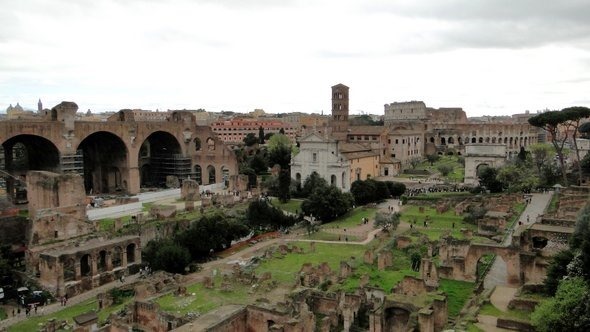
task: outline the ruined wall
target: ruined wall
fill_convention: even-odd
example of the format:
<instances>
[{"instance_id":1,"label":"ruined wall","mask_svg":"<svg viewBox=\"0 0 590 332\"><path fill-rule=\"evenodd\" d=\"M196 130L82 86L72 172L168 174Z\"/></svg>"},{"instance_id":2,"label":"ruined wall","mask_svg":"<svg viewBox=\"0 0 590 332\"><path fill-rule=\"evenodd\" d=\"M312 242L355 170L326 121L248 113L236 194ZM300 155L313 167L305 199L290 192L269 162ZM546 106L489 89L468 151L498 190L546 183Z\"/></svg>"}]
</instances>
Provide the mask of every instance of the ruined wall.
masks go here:
<instances>
[{"instance_id":1,"label":"ruined wall","mask_svg":"<svg viewBox=\"0 0 590 332\"><path fill-rule=\"evenodd\" d=\"M27 175L27 185L29 205L29 216L32 226L28 237L31 244L37 244L49 241L60 240L87 234L93 231L92 223L86 222L86 211L84 187L82 177L76 174L59 174L42 171L29 171Z\"/></svg>"}]
</instances>

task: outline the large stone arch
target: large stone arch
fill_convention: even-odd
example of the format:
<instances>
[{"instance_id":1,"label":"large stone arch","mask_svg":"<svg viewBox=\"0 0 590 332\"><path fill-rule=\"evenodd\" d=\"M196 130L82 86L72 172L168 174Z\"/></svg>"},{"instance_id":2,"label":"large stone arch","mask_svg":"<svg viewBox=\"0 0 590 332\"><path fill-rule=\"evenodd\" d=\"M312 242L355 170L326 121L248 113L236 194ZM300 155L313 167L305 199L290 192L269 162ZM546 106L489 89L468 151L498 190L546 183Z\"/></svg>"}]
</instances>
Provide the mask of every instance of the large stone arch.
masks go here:
<instances>
[{"instance_id":1,"label":"large stone arch","mask_svg":"<svg viewBox=\"0 0 590 332\"><path fill-rule=\"evenodd\" d=\"M479 180L477 176L477 169L482 163L495 168L504 164L506 159L506 146L502 144L467 144L465 150L465 178L464 182L467 184L477 184Z\"/></svg>"},{"instance_id":2,"label":"large stone arch","mask_svg":"<svg viewBox=\"0 0 590 332\"><path fill-rule=\"evenodd\" d=\"M520 286L521 282L520 273L520 254L519 250L508 247L504 247L484 245L478 245L472 244L468 250L465 259L465 269L464 276L465 280L475 281L477 278L477 263L481 257L487 254L494 254L501 257L501 258L506 264L507 279L506 283L511 286Z\"/></svg>"},{"instance_id":3,"label":"large stone arch","mask_svg":"<svg viewBox=\"0 0 590 332\"><path fill-rule=\"evenodd\" d=\"M140 146L138 154L138 166L141 170L141 176L140 187L166 187L166 177L170 175L183 179L187 177L191 173L190 164L190 158L183 156L181 145L176 136L166 131L153 131L144 139Z\"/></svg>"},{"instance_id":4,"label":"large stone arch","mask_svg":"<svg viewBox=\"0 0 590 332\"><path fill-rule=\"evenodd\" d=\"M128 165L129 157L129 153L126 145L121 138L111 132L99 131L86 136L79 144L77 149L82 151L84 163L84 183L86 192L98 193L123 192L127 192L130 174Z\"/></svg>"},{"instance_id":5,"label":"large stone arch","mask_svg":"<svg viewBox=\"0 0 590 332\"><path fill-rule=\"evenodd\" d=\"M26 173L32 170L41 170L59 173L61 169L60 160L60 152L55 144L51 141L38 135L22 134L18 135L14 135L2 142L2 151L4 159L4 163L2 171L6 172L1 175L8 195L14 203L26 203L27 200L25 187Z\"/></svg>"}]
</instances>

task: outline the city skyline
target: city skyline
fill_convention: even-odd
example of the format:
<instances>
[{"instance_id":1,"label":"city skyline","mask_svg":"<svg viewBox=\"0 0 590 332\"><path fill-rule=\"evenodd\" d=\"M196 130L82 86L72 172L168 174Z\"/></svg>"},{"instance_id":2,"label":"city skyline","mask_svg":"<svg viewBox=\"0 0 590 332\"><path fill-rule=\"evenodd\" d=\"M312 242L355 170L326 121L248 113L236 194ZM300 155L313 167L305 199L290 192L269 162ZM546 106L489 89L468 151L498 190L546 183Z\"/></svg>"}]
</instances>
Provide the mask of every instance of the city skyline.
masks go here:
<instances>
[{"instance_id":1,"label":"city skyline","mask_svg":"<svg viewBox=\"0 0 590 332\"><path fill-rule=\"evenodd\" d=\"M462 107L469 117L488 115L506 115L589 104L590 78L590 24L584 17L590 10L590 4L583 1L498 1L487 3L464 1L417 2L413 1L280 1L160 1L136 0L126 1L76 2L37 0L15 2L0 0L3 9L0 15L4 25L0 35L0 111L19 102L24 108L35 109L39 97L47 109L64 100L77 102L81 111L103 112L129 108L157 110L203 108L209 111L248 112L260 107L269 113L305 112L310 113L330 112L330 86L341 83L350 87L350 113L383 114L383 104L421 99L430 107Z\"/></svg>"}]
</instances>

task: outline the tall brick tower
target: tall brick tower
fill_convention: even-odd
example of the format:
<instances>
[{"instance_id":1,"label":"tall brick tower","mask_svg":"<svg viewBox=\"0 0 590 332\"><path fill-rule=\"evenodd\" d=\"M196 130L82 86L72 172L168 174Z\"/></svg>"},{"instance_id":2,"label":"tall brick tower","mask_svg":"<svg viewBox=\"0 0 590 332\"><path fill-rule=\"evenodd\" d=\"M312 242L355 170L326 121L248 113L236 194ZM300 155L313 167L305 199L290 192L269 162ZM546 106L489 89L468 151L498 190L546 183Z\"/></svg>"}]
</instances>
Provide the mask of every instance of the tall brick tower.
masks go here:
<instances>
[{"instance_id":1,"label":"tall brick tower","mask_svg":"<svg viewBox=\"0 0 590 332\"><path fill-rule=\"evenodd\" d=\"M337 133L346 133L348 129L349 105L349 87L342 84L338 84L332 87L332 120L331 122L332 132Z\"/></svg>"}]
</instances>

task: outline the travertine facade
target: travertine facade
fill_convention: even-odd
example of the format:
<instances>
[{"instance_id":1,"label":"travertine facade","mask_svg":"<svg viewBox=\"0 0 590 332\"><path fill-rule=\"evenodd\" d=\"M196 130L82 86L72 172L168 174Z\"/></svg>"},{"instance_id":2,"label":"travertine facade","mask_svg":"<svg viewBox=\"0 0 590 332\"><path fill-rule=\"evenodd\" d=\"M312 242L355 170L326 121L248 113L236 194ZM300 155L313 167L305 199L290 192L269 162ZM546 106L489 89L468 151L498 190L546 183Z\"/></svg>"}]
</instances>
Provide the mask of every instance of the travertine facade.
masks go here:
<instances>
[{"instance_id":1,"label":"travertine facade","mask_svg":"<svg viewBox=\"0 0 590 332\"><path fill-rule=\"evenodd\" d=\"M41 170L59 173L73 172L83 174L86 193L113 193L117 192L133 194L140 192L140 187L163 187L167 175L173 175L181 180L190 177L202 184L219 183L238 173L237 160L234 153L207 127L197 125L193 113L180 111L164 113L167 117L164 121L143 120L139 111L123 110L109 117L107 121L76 121L77 104L70 102L63 102L49 110L44 110L37 118L24 121L16 120L0 121L0 141L4 150L4 170L17 177L25 177L28 170ZM14 178L8 177L6 190L14 197Z\"/></svg>"}]
</instances>

